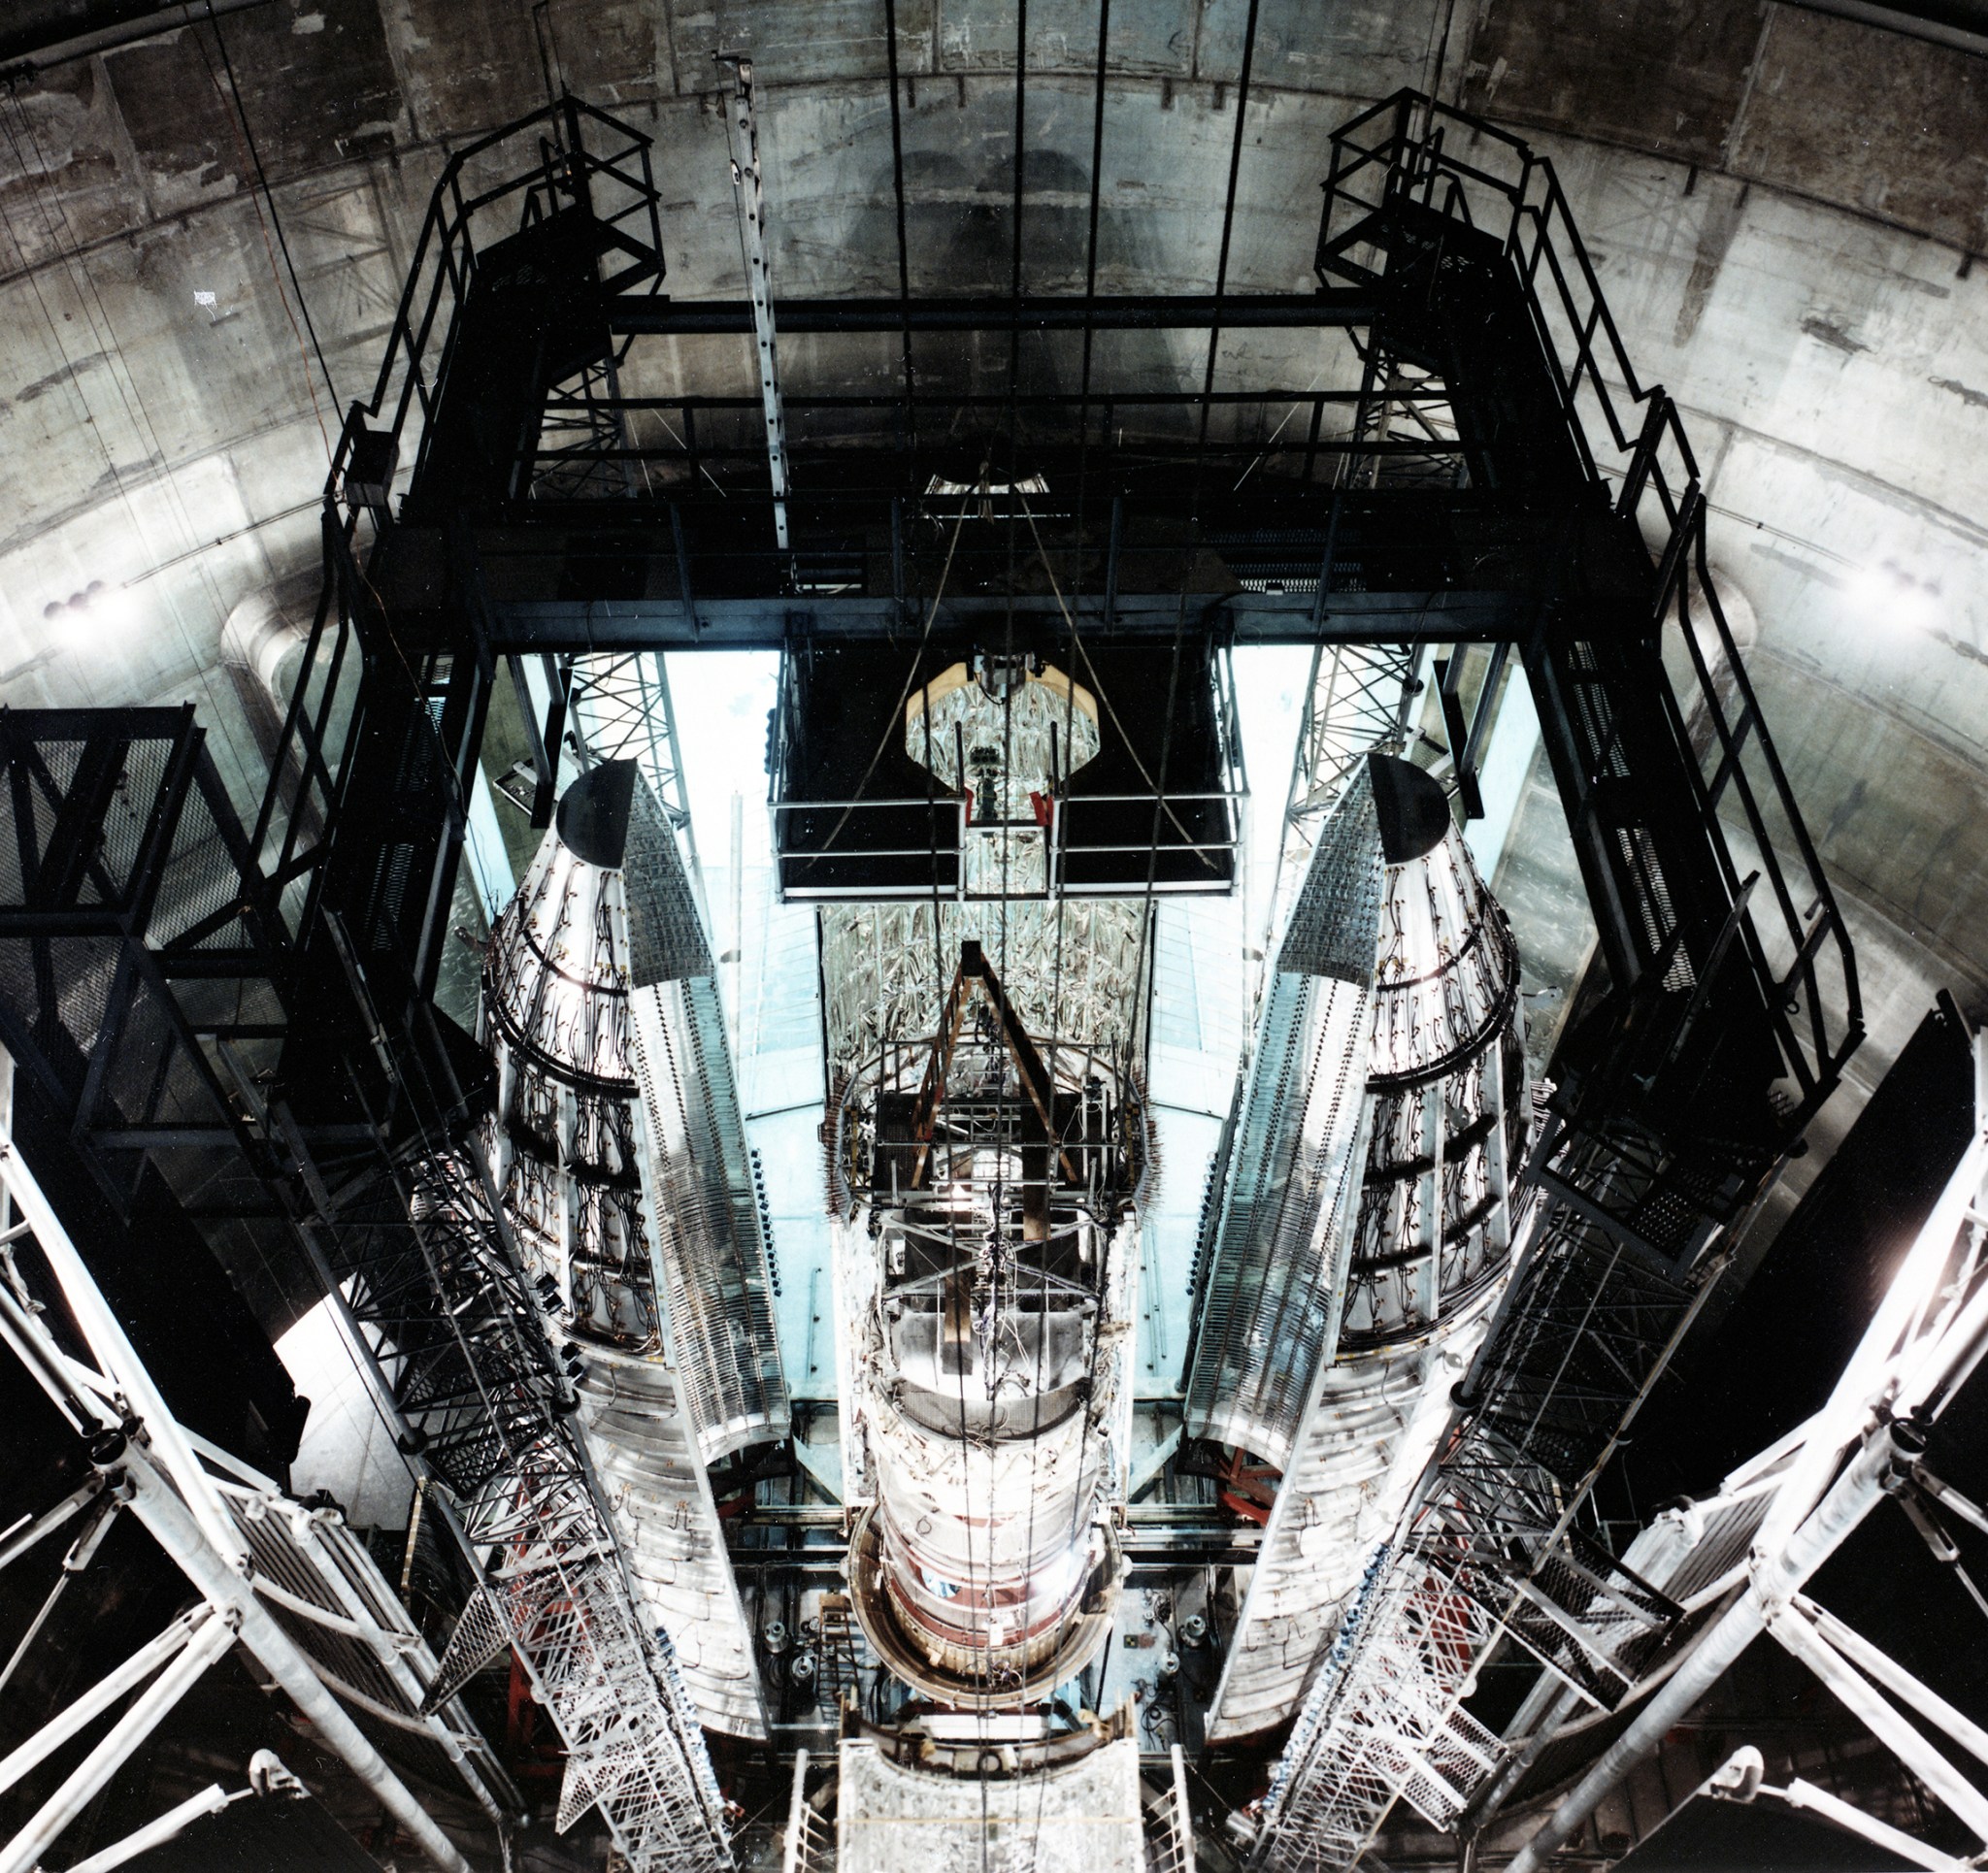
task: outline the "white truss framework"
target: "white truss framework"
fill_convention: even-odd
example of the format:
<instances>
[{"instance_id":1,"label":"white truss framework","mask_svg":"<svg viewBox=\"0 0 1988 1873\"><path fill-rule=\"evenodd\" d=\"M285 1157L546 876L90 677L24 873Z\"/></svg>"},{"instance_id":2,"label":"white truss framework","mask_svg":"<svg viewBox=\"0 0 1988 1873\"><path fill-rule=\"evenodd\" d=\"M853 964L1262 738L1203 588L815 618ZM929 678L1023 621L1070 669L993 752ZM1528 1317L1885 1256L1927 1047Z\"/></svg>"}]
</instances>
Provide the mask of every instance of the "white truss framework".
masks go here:
<instances>
[{"instance_id":1,"label":"white truss framework","mask_svg":"<svg viewBox=\"0 0 1988 1873\"><path fill-rule=\"evenodd\" d=\"M1988 1355L1988 1033L1974 1035L1975 1120L1972 1139L1899 1269L1828 1402L1808 1423L1729 1477L1720 1496L1639 1539L1661 1535L1683 1567L1693 1562L1710 1526L1751 1493L1759 1506L1745 1511L1752 1529L1744 1560L1731 1564L1738 1596L1696 1636L1684 1659L1512 1860L1512 1873L1535 1873L1763 1631L1770 1634L1814 1674L1923 1787L1953 1813L1988 1855L1988 1798L1945 1753L1949 1746L1988 1765L1988 1733L1839 1617L1809 1599L1802 1590L1819 1567L1889 1494L1938 1547L1939 1508L1984 1528L1988 1513L1930 1471L1924 1462L1929 1431ZM1951 1865L1949 1857L1842 1804L1825 1802L1835 1820L1933 1868Z\"/></svg>"},{"instance_id":2,"label":"white truss framework","mask_svg":"<svg viewBox=\"0 0 1988 1873\"><path fill-rule=\"evenodd\" d=\"M1983 1510L1924 1469L1925 1433L1988 1352L1988 1036L1976 1035L1976 1133L1825 1406L1804 1426L1729 1477L1717 1497L1649 1526L1626 1551L1622 1562L1688 1612L1736 1594L1676 1658L1630 1692L1627 1704L1647 1693L1636 1718L1513 1859L1511 1873L1537 1873L1619 1782L1702 1697L1754 1638L1768 1631L1806 1664L1976 1836L1988 1844L1988 1801L1891 1699L1978 1761L1988 1762L1988 1735L1801 1590L1888 1493L1988 1526ZM1337 1873L1354 1864L1398 1798L1442 1828L1499 1797L1556 1728L1553 1701L1536 1698L1502 1743L1460 1707L1511 1615L1463 1592L1414 1541L1419 1505L1412 1503L1392 1547L1375 1560L1359 1604L1318 1673L1267 1794L1251 1865L1271 1873ZM1915 1842L1922 1865L1944 1866L1947 1858Z\"/></svg>"},{"instance_id":3,"label":"white truss framework","mask_svg":"<svg viewBox=\"0 0 1988 1873\"><path fill-rule=\"evenodd\" d=\"M438 1685L439 1665L399 1600L335 1510L314 1509L286 1497L273 1482L176 1422L12 1139L0 1141L0 1182L23 1231L30 1232L87 1344L92 1364L69 1355L56 1340L10 1257L0 1286L0 1337L89 1446L98 1476L0 1551L3 1566L74 1519L85 1522L58 1578L57 1594L85 1563L115 1515L128 1508L201 1595L196 1604L0 1761L3 1791L135 1692L117 1722L0 1852L3 1873L28 1873L209 1668L240 1642L439 1868L469 1873L468 1863L349 1715L354 1711L437 1750L502 1834L522 1812L518 1797L464 1707ZM126 1844L134 1854L232 1800L215 1789L151 1823ZM0 1076L11 1080L12 1062L0 1060Z\"/></svg>"},{"instance_id":4,"label":"white truss framework","mask_svg":"<svg viewBox=\"0 0 1988 1873\"><path fill-rule=\"evenodd\" d=\"M712 1873L732 1865L720 1797L690 1698L676 1669L667 1633L644 1634L623 1560L578 1443L498 1391L486 1389L478 1404L506 1445L505 1457L476 1495L452 1506L445 1491L431 1491L472 1553L500 1550L487 1585L502 1624L569 1751L557 1820L561 1831L596 1804L632 1873ZM486 1182L460 1152L422 1159L412 1170L411 1214L433 1265L457 1268L482 1258L503 1235Z\"/></svg>"},{"instance_id":5,"label":"white truss framework","mask_svg":"<svg viewBox=\"0 0 1988 1873\"><path fill-rule=\"evenodd\" d=\"M632 651L577 658L573 674L573 703L588 767L614 760L634 759L682 846L687 869L701 901L703 882L687 797L679 735L663 652Z\"/></svg>"},{"instance_id":6,"label":"white truss framework","mask_svg":"<svg viewBox=\"0 0 1988 1873\"><path fill-rule=\"evenodd\" d=\"M1320 1668L1312 1696L1308 1697L1266 1796L1256 1862L1278 1870L1350 1868L1396 1797L1405 1797L1432 1825L1449 1827L1498 1758L1498 1737L1458 1706L1459 1692L1470 1665L1495 1630L1496 1621L1425 1563L1384 1547L1371 1563L1361 1594Z\"/></svg>"}]
</instances>

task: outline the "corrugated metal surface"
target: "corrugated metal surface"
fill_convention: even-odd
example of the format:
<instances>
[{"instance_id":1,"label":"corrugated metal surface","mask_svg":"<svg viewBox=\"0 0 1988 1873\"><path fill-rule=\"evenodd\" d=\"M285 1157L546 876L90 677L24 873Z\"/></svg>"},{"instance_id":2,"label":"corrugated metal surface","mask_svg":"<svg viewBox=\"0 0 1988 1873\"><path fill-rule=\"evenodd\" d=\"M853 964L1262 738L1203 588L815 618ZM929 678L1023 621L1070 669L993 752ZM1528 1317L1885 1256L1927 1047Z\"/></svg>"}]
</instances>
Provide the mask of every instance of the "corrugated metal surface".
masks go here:
<instances>
[{"instance_id":1,"label":"corrugated metal surface","mask_svg":"<svg viewBox=\"0 0 1988 1873\"><path fill-rule=\"evenodd\" d=\"M705 1723L735 1734L764 1736L764 1718L750 1634L729 1564L709 1483L696 1446L694 1426L676 1374L653 1360L627 1359L604 1352L590 1356L580 1387L590 1449L607 1500L625 1532L628 1566L639 1594L670 1635L682 1680Z\"/></svg>"}]
</instances>

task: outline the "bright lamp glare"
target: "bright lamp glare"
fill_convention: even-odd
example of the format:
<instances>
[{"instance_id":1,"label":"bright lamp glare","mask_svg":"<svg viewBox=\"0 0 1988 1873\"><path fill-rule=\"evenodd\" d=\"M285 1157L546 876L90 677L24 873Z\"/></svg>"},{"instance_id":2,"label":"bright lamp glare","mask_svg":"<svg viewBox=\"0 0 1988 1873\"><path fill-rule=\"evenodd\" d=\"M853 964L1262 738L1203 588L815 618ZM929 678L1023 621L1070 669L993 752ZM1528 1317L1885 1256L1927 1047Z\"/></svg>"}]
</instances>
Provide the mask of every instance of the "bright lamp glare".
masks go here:
<instances>
[{"instance_id":1,"label":"bright lamp glare","mask_svg":"<svg viewBox=\"0 0 1988 1873\"><path fill-rule=\"evenodd\" d=\"M1854 575L1849 587L1851 599L1862 618L1876 626L1895 632L1930 632L1937 626L1940 611L1938 587L1913 577L1891 559L1878 566L1864 568Z\"/></svg>"},{"instance_id":2,"label":"bright lamp glare","mask_svg":"<svg viewBox=\"0 0 1988 1873\"><path fill-rule=\"evenodd\" d=\"M100 633L123 637L133 631L140 621L140 608L136 595L125 586L108 586L92 597L83 613Z\"/></svg>"},{"instance_id":3,"label":"bright lamp glare","mask_svg":"<svg viewBox=\"0 0 1988 1873\"><path fill-rule=\"evenodd\" d=\"M136 595L127 587L93 578L87 585L64 598L51 599L44 606L44 616L52 621L60 621L82 641L93 643L123 640L133 632L141 620L141 609Z\"/></svg>"}]
</instances>

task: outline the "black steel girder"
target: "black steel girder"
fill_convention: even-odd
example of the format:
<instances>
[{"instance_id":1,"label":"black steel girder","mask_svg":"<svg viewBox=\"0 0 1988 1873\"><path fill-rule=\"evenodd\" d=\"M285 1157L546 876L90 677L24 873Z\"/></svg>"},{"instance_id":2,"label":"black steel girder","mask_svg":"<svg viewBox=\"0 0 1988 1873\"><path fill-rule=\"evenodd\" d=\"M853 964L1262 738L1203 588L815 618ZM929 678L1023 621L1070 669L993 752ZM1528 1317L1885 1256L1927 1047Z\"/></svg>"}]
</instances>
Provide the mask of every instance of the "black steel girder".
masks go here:
<instances>
[{"instance_id":1,"label":"black steel girder","mask_svg":"<svg viewBox=\"0 0 1988 1873\"><path fill-rule=\"evenodd\" d=\"M1371 323L1375 306L1372 295L1351 288L1323 288L1309 293L1203 295L1199 294L1051 295L966 295L901 301L894 298L793 298L779 301L779 324L782 335L948 332L1165 330L1209 331L1215 322L1236 329L1353 327ZM746 300L676 300L661 295L616 302L607 312L608 328L615 335L681 336L753 332L752 306Z\"/></svg>"}]
</instances>

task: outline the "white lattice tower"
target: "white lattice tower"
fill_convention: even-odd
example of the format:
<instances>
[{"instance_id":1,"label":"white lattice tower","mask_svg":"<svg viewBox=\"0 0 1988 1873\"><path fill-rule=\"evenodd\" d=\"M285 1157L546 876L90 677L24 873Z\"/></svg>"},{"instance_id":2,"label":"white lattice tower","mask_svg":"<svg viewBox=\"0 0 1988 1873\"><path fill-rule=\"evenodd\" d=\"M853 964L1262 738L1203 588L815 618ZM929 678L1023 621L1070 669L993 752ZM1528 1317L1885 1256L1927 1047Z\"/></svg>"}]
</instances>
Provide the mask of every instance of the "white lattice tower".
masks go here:
<instances>
[{"instance_id":1,"label":"white lattice tower","mask_svg":"<svg viewBox=\"0 0 1988 1873\"><path fill-rule=\"evenodd\" d=\"M502 1452L481 1491L456 1505L469 1545L501 1553L489 1586L506 1629L570 1754L559 1824L597 1803L633 1873L721 1873L733 1864L709 1755L661 1634L646 1634L610 1524L592 1490L577 1440L556 1428L521 1373L506 1364L494 1341L488 1359L473 1360L479 1396L464 1406L480 1414ZM502 1233L486 1186L460 1152L423 1158L411 1169L411 1217L439 1285L447 1264L495 1257ZM492 1266L490 1276L518 1293L518 1309L526 1307L516 1270Z\"/></svg>"},{"instance_id":2,"label":"white lattice tower","mask_svg":"<svg viewBox=\"0 0 1988 1873\"><path fill-rule=\"evenodd\" d=\"M1389 1548L1375 1558L1360 1601L1320 1668L1266 1797L1254 1866L1268 1873L1314 1873L1350 1867L1395 1801L1404 1798L1431 1824L1447 1828L1498 1759L1498 1739L1459 1706L1476 1659L1491 1635L1495 1621L1421 1556Z\"/></svg>"},{"instance_id":3,"label":"white lattice tower","mask_svg":"<svg viewBox=\"0 0 1988 1873\"><path fill-rule=\"evenodd\" d=\"M574 699L590 763L634 759L683 846L686 867L701 898L703 882L689 808L679 736L663 652L632 651L579 658L574 668Z\"/></svg>"}]
</instances>

